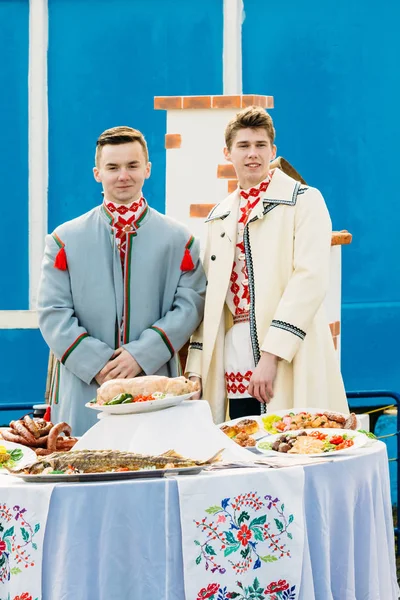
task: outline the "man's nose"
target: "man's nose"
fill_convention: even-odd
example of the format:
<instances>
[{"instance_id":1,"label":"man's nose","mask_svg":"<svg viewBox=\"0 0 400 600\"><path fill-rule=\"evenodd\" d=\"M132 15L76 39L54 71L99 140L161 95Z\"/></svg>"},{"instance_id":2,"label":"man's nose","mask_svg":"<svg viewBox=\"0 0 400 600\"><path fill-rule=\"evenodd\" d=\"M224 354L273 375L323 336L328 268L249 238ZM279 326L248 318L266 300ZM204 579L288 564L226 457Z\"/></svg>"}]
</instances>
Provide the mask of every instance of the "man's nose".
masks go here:
<instances>
[{"instance_id":1,"label":"man's nose","mask_svg":"<svg viewBox=\"0 0 400 600\"><path fill-rule=\"evenodd\" d=\"M123 180L128 178L128 173L127 169L123 168L121 168L119 175L119 179L121 179Z\"/></svg>"},{"instance_id":2,"label":"man's nose","mask_svg":"<svg viewBox=\"0 0 400 600\"><path fill-rule=\"evenodd\" d=\"M250 146L248 149L248 155L249 157L253 157L257 155L257 151L256 146Z\"/></svg>"}]
</instances>

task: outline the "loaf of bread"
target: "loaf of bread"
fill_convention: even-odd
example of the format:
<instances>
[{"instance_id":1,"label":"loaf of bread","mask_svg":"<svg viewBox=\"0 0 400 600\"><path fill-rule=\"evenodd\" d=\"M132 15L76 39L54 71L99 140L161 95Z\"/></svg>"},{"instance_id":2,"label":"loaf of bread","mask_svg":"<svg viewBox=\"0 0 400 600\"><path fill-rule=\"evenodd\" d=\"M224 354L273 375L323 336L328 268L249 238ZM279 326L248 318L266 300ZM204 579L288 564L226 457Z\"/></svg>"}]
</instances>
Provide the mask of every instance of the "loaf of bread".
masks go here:
<instances>
[{"instance_id":1,"label":"loaf of bread","mask_svg":"<svg viewBox=\"0 0 400 600\"><path fill-rule=\"evenodd\" d=\"M131 394L134 398L139 395L148 396L155 392L159 392L176 396L187 394L193 392L199 391L199 383L191 381L182 376L174 378L153 375L151 376L144 376L127 379L116 379L107 381L100 386L97 391L97 403L102 405L109 401L116 396L123 393Z\"/></svg>"}]
</instances>

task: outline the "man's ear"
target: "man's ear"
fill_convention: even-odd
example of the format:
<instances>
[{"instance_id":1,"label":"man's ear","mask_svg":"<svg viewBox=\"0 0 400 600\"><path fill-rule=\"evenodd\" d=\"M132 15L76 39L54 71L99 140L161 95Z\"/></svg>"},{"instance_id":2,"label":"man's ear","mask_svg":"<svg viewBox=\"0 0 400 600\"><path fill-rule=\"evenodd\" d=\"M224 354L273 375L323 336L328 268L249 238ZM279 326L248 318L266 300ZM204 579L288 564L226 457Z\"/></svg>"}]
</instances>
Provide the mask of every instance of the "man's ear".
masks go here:
<instances>
[{"instance_id":1,"label":"man's ear","mask_svg":"<svg viewBox=\"0 0 400 600\"><path fill-rule=\"evenodd\" d=\"M99 171L100 170L96 167L93 168L93 173L94 177L97 182L101 183L101 177Z\"/></svg>"},{"instance_id":2,"label":"man's ear","mask_svg":"<svg viewBox=\"0 0 400 600\"><path fill-rule=\"evenodd\" d=\"M272 156L271 161L275 159L277 154L277 146L275 145L273 145L272 152Z\"/></svg>"},{"instance_id":3,"label":"man's ear","mask_svg":"<svg viewBox=\"0 0 400 600\"><path fill-rule=\"evenodd\" d=\"M150 177L151 173L152 163L149 161L146 166L145 179L148 179Z\"/></svg>"},{"instance_id":4,"label":"man's ear","mask_svg":"<svg viewBox=\"0 0 400 600\"><path fill-rule=\"evenodd\" d=\"M231 162L231 156L230 152L226 146L224 149L224 155L227 161Z\"/></svg>"}]
</instances>

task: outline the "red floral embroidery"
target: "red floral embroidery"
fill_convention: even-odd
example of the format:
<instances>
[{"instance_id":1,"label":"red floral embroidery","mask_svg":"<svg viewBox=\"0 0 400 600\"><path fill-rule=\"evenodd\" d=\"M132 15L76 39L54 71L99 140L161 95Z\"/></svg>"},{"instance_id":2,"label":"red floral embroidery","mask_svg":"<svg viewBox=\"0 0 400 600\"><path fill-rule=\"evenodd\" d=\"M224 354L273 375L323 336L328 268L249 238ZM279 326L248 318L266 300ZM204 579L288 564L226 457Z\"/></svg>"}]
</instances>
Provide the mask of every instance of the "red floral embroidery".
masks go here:
<instances>
[{"instance_id":1,"label":"red floral embroidery","mask_svg":"<svg viewBox=\"0 0 400 600\"><path fill-rule=\"evenodd\" d=\"M219 591L219 584L215 583L214 583L207 585L207 589L203 588L199 592L197 600L202 600L210 598L214 595Z\"/></svg>"},{"instance_id":2,"label":"red floral embroidery","mask_svg":"<svg viewBox=\"0 0 400 600\"><path fill-rule=\"evenodd\" d=\"M7 547L5 542L1 540L0 543L0 553L3 553L5 551Z\"/></svg>"},{"instance_id":3,"label":"red floral embroidery","mask_svg":"<svg viewBox=\"0 0 400 600\"><path fill-rule=\"evenodd\" d=\"M252 536L252 531L248 528L246 524L243 524L238 533L237 532L237 537L243 546L247 546L248 543Z\"/></svg>"},{"instance_id":4,"label":"red floral embroidery","mask_svg":"<svg viewBox=\"0 0 400 600\"><path fill-rule=\"evenodd\" d=\"M277 582L271 582L266 589L266 593L271 593L283 591L287 590L289 588L289 584L284 580L280 580Z\"/></svg>"},{"instance_id":5,"label":"red floral embroidery","mask_svg":"<svg viewBox=\"0 0 400 600\"><path fill-rule=\"evenodd\" d=\"M15 596L13 600L32 600L32 597L29 593L25 592L20 595L16 596Z\"/></svg>"}]
</instances>

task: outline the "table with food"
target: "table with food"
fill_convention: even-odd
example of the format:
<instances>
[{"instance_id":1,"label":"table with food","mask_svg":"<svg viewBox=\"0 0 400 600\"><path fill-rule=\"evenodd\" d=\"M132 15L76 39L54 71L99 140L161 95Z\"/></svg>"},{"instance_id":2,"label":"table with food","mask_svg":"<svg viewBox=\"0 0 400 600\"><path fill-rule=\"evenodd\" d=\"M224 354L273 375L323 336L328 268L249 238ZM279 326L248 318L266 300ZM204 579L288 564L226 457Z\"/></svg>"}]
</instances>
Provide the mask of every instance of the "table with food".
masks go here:
<instances>
[{"instance_id":1,"label":"table with food","mask_svg":"<svg viewBox=\"0 0 400 600\"><path fill-rule=\"evenodd\" d=\"M336 413L308 407L274 412L272 402L267 413L214 424L208 402L190 399L198 391L195 383L182 377L145 376L104 382L86 409L98 412L97 423L80 438L74 437L69 423L52 423L50 409L40 416L26 415L0 429L0 598L12 599L73 600L139 598L143 600L257 599L278 600L348 600L398 597L386 446L362 428L357 415Z\"/></svg>"}]
</instances>

